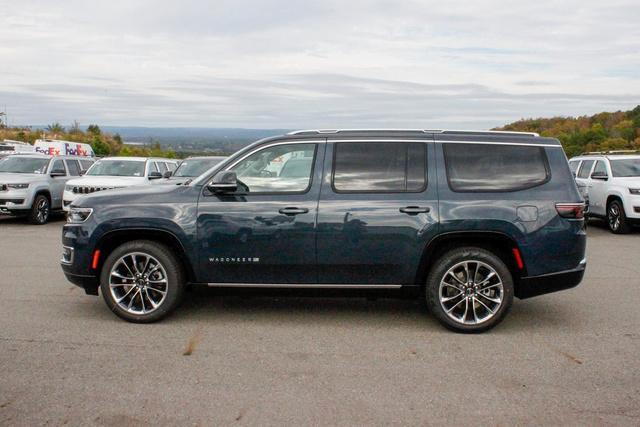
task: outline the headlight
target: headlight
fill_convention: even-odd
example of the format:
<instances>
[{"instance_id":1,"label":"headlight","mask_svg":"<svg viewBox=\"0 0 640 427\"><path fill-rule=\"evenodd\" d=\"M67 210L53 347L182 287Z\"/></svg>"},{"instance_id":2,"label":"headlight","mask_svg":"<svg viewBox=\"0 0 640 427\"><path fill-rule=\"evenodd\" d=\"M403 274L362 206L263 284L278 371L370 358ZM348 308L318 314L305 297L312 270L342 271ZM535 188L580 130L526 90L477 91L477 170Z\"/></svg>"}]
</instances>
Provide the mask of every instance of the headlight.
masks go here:
<instances>
[{"instance_id":1,"label":"headlight","mask_svg":"<svg viewBox=\"0 0 640 427\"><path fill-rule=\"evenodd\" d=\"M640 188L629 188L630 195L631 194L636 195L640 195Z\"/></svg>"},{"instance_id":2,"label":"headlight","mask_svg":"<svg viewBox=\"0 0 640 427\"><path fill-rule=\"evenodd\" d=\"M83 208L71 207L69 212L67 216L67 221L70 223L82 223L86 221L90 216L94 210L91 208Z\"/></svg>"},{"instance_id":3,"label":"headlight","mask_svg":"<svg viewBox=\"0 0 640 427\"><path fill-rule=\"evenodd\" d=\"M7 184L7 187L13 189L25 189L29 187L29 184L27 183L23 183L19 184Z\"/></svg>"},{"instance_id":4,"label":"headlight","mask_svg":"<svg viewBox=\"0 0 640 427\"><path fill-rule=\"evenodd\" d=\"M64 191L69 191L69 192L73 190L73 186L69 185L66 185L64 189Z\"/></svg>"}]
</instances>

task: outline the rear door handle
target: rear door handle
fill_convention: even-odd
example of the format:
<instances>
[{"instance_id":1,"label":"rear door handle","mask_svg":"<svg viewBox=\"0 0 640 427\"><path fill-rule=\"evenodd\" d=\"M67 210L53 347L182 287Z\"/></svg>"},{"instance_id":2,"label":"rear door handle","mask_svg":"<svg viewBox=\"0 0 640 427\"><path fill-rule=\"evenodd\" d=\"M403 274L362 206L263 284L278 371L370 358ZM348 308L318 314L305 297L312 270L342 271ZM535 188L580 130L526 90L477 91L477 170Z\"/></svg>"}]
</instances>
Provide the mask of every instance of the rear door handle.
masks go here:
<instances>
[{"instance_id":1,"label":"rear door handle","mask_svg":"<svg viewBox=\"0 0 640 427\"><path fill-rule=\"evenodd\" d=\"M409 215L416 215L420 213L426 213L430 212L430 208L428 207L410 206L406 206L408 207L400 208L399 210L400 212L405 213Z\"/></svg>"},{"instance_id":2,"label":"rear door handle","mask_svg":"<svg viewBox=\"0 0 640 427\"><path fill-rule=\"evenodd\" d=\"M288 207L279 209L279 214L289 215L295 215L308 213L310 211L306 208L291 207Z\"/></svg>"}]
</instances>

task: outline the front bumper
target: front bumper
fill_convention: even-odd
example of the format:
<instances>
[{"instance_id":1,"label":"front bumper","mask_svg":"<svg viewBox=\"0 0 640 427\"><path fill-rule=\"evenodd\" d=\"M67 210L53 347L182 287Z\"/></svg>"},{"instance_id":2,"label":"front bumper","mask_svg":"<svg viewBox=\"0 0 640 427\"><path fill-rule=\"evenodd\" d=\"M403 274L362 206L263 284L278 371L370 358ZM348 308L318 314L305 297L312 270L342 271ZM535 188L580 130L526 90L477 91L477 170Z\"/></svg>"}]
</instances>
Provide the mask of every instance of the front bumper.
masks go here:
<instances>
[{"instance_id":1,"label":"front bumper","mask_svg":"<svg viewBox=\"0 0 640 427\"><path fill-rule=\"evenodd\" d=\"M27 211L31 209L32 200L33 198L28 190L18 190L0 191L0 213L5 214L12 214L21 211Z\"/></svg>"},{"instance_id":2,"label":"front bumper","mask_svg":"<svg viewBox=\"0 0 640 427\"><path fill-rule=\"evenodd\" d=\"M65 275L70 282L84 289L87 294L98 295L99 279L97 275L97 271L91 268L94 245L89 237L92 230L85 223L81 224L64 224L62 231L62 256L60 262L61 267Z\"/></svg>"},{"instance_id":3,"label":"front bumper","mask_svg":"<svg viewBox=\"0 0 640 427\"><path fill-rule=\"evenodd\" d=\"M515 296L521 299L524 299L555 292L568 289L575 287L582 281L586 268L586 259L583 259L575 269L569 270L537 276L521 277L518 282L515 289Z\"/></svg>"},{"instance_id":4,"label":"front bumper","mask_svg":"<svg viewBox=\"0 0 640 427\"><path fill-rule=\"evenodd\" d=\"M64 264L61 263L63 271L68 281L75 285L80 287L84 289L85 293L91 295L98 295L99 280L96 276L84 275L75 274L70 272L66 269Z\"/></svg>"}]
</instances>

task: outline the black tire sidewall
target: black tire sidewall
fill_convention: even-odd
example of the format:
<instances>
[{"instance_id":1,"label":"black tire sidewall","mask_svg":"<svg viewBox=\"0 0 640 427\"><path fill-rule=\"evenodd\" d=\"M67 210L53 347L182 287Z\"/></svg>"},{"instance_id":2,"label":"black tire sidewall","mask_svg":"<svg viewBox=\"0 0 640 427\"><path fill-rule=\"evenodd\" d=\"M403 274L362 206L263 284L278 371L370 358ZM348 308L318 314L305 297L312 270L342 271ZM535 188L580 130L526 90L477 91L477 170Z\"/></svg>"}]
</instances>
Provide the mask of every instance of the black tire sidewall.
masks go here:
<instances>
[{"instance_id":1,"label":"black tire sidewall","mask_svg":"<svg viewBox=\"0 0 640 427\"><path fill-rule=\"evenodd\" d=\"M630 232L630 227L627 221L625 213L623 204L618 200L614 200L607 205L606 219L608 227L611 232L615 234L626 234ZM617 230L612 229L609 219L609 211L612 205L616 205L618 207L620 218L620 224Z\"/></svg>"},{"instance_id":2,"label":"black tire sidewall","mask_svg":"<svg viewBox=\"0 0 640 427\"><path fill-rule=\"evenodd\" d=\"M38 225L43 225L47 223L51 212L51 204L48 198L42 194L38 194L35 198L28 216L28 219L30 223ZM38 205L43 198L46 202L48 207L48 211L47 215L41 223L38 219Z\"/></svg>"},{"instance_id":3,"label":"black tire sidewall","mask_svg":"<svg viewBox=\"0 0 640 427\"><path fill-rule=\"evenodd\" d=\"M428 275L425 294L429 311L434 315L439 322L449 329L457 332L468 333L478 333L491 329L501 322L508 313L513 302L514 292L514 285L512 275L509 269L500 257L485 249L474 247L465 247L452 250L442 255L433 265ZM503 302L497 313L489 320L477 325L466 325L456 322L446 314L439 301L439 288L442 277L451 267L459 262L472 259L486 263L496 270L502 281L504 293Z\"/></svg>"},{"instance_id":4,"label":"black tire sidewall","mask_svg":"<svg viewBox=\"0 0 640 427\"><path fill-rule=\"evenodd\" d=\"M111 252L103 264L100 276L100 287L103 298L110 310L123 319L135 323L150 323L162 319L175 309L180 303L184 294L185 282L182 265L168 247L156 242L141 240L123 244ZM161 306L152 312L147 314L137 315L129 313L118 305L112 297L109 287L109 276L111 269L118 259L129 252L140 252L149 254L158 260L163 266L167 274L167 295Z\"/></svg>"}]
</instances>

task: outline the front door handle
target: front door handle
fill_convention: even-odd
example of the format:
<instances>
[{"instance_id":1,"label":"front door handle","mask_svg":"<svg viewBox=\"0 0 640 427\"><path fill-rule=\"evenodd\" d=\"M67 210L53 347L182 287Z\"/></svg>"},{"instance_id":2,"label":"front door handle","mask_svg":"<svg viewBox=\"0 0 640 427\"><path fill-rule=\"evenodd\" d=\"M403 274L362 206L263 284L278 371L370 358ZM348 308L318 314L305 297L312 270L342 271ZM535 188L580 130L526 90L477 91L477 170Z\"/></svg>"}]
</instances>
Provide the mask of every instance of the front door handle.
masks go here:
<instances>
[{"instance_id":1,"label":"front door handle","mask_svg":"<svg viewBox=\"0 0 640 427\"><path fill-rule=\"evenodd\" d=\"M295 215L308 213L310 211L306 208L291 207L288 207L279 209L279 214L289 215Z\"/></svg>"},{"instance_id":2,"label":"front door handle","mask_svg":"<svg viewBox=\"0 0 640 427\"><path fill-rule=\"evenodd\" d=\"M416 215L420 213L426 213L430 212L430 208L428 207L410 206L406 206L408 207L400 208L399 210L400 212L405 213L409 215Z\"/></svg>"}]
</instances>

